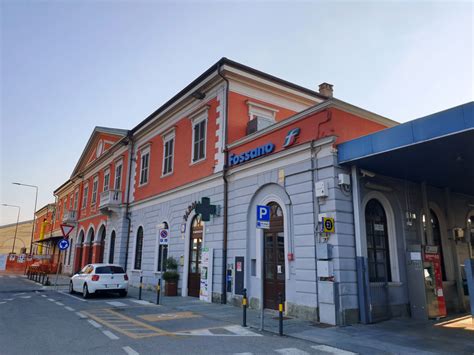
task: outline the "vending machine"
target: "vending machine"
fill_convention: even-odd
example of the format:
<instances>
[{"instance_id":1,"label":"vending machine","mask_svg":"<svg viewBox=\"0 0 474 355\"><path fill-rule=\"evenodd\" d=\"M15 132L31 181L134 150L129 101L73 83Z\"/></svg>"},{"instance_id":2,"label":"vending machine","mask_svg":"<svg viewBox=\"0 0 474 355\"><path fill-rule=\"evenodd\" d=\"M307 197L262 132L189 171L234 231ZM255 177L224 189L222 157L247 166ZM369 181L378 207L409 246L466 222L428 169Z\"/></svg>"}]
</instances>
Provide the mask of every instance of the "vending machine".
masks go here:
<instances>
[{"instance_id":1,"label":"vending machine","mask_svg":"<svg viewBox=\"0 0 474 355\"><path fill-rule=\"evenodd\" d=\"M424 247L423 258L423 266L425 290L427 311L428 311L428 318L438 318L447 316L446 308L446 304L443 290L442 277L441 262L439 246L430 246L428 245Z\"/></svg>"}]
</instances>

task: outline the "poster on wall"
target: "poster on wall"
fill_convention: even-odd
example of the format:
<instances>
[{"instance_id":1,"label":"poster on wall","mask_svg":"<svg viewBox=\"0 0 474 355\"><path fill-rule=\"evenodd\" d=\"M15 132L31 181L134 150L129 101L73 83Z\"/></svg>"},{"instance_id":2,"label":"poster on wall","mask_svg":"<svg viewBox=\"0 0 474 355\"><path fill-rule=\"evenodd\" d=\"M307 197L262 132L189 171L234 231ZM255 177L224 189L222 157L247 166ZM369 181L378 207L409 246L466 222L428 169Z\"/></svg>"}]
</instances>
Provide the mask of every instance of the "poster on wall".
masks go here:
<instances>
[{"instance_id":1,"label":"poster on wall","mask_svg":"<svg viewBox=\"0 0 474 355\"><path fill-rule=\"evenodd\" d=\"M0 254L0 271L2 271L6 270L6 264L8 255L6 254Z\"/></svg>"},{"instance_id":2,"label":"poster on wall","mask_svg":"<svg viewBox=\"0 0 474 355\"><path fill-rule=\"evenodd\" d=\"M212 300L212 281L213 259L213 249L205 247L206 248L202 248L201 259L201 267L200 290L200 300L202 300L210 303Z\"/></svg>"}]
</instances>

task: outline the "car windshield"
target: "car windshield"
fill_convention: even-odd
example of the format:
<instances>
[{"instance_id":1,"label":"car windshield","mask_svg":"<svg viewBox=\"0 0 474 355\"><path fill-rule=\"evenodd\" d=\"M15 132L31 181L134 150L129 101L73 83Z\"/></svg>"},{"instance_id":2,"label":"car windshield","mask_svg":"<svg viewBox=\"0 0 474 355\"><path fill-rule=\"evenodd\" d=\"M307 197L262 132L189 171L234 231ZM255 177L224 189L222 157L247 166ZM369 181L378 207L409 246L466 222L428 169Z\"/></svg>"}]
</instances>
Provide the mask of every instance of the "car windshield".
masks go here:
<instances>
[{"instance_id":1,"label":"car windshield","mask_svg":"<svg viewBox=\"0 0 474 355\"><path fill-rule=\"evenodd\" d=\"M121 274L125 273L123 268L119 266L99 266L101 267L97 267L95 271L96 274Z\"/></svg>"}]
</instances>

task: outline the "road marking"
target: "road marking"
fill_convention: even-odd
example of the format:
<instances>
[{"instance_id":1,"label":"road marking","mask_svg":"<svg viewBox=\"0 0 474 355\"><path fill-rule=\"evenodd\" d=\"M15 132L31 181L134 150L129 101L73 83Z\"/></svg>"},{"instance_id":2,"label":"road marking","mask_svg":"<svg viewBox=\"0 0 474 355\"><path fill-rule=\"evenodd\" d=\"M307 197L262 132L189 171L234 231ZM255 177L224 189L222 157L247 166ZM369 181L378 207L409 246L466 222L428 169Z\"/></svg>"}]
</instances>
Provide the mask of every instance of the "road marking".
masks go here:
<instances>
[{"instance_id":1,"label":"road marking","mask_svg":"<svg viewBox=\"0 0 474 355\"><path fill-rule=\"evenodd\" d=\"M353 355L357 354L357 353L344 350L338 348L325 345L316 345L310 347L312 348L319 351L323 351L331 354L342 355Z\"/></svg>"},{"instance_id":2,"label":"road marking","mask_svg":"<svg viewBox=\"0 0 474 355\"><path fill-rule=\"evenodd\" d=\"M3 300L7 301L12 301L13 299L14 298L10 298L6 299Z\"/></svg>"},{"instance_id":3,"label":"road marking","mask_svg":"<svg viewBox=\"0 0 474 355\"><path fill-rule=\"evenodd\" d=\"M111 302L106 302L106 303L115 307L122 307L127 306L126 304L121 302L115 301L109 301Z\"/></svg>"},{"instance_id":4,"label":"road marking","mask_svg":"<svg viewBox=\"0 0 474 355\"><path fill-rule=\"evenodd\" d=\"M57 291L57 292L70 297L76 300L84 302L87 302L87 300L80 298L76 296L75 296L63 291Z\"/></svg>"},{"instance_id":5,"label":"road marking","mask_svg":"<svg viewBox=\"0 0 474 355\"><path fill-rule=\"evenodd\" d=\"M170 333L161 329L142 322L114 311L111 309L104 309L100 310L93 310L94 314L87 312L82 312L89 317L120 333L135 339L163 335L173 335L173 333ZM132 328L132 327L140 330L140 332L133 332L126 329L128 328ZM116 324L116 321L124 321L122 320L128 321L124 325ZM112 314L114 317L114 322L110 317ZM104 316L108 319L104 319L100 316Z\"/></svg>"},{"instance_id":6,"label":"road marking","mask_svg":"<svg viewBox=\"0 0 474 355\"><path fill-rule=\"evenodd\" d=\"M20 298L24 299L28 299L32 297L30 296L21 296Z\"/></svg>"},{"instance_id":7,"label":"road marking","mask_svg":"<svg viewBox=\"0 0 474 355\"><path fill-rule=\"evenodd\" d=\"M139 355L139 353L130 347L128 346L126 346L122 348L128 355Z\"/></svg>"},{"instance_id":8,"label":"road marking","mask_svg":"<svg viewBox=\"0 0 474 355\"><path fill-rule=\"evenodd\" d=\"M87 316L80 312L76 312L76 316L77 314L80 318L84 319L88 317Z\"/></svg>"},{"instance_id":9,"label":"road marking","mask_svg":"<svg viewBox=\"0 0 474 355\"><path fill-rule=\"evenodd\" d=\"M187 336L219 336L223 337L234 336L262 336L262 335L249 330L238 325L231 325L233 326L217 327L208 328L189 330L185 331L181 331L172 333L176 335ZM213 329L222 331L223 330L228 332L226 333L212 332Z\"/></svg>"},{"instance_id":10,"label":"road marking","mask_svg":"<svg viewBox=\"0 0 474 355\"><path fill-rule=\"evenodd\" d=\"M64 306L64 304L60 302L55 302L56 304L60 306Z\"/></svg>"},{"instance_id":11,"label":"road marking","mask_svg":"<svg viewBox=\"0 0 474 355\"><path fill-rule=\"evenodd\" d=\"M43 298L48 297L46 295L42 294L41 297L45 297Z\"/></svg>"},{"instance_id":12,"label":"road marking","mask_svg":"<svg viewBox=\"0 0 474 355\"><path fill-rule=\"evenodd\" d=\"M55 302L55 300L51 298L48 298L48 301Z\"/></svg>"},{"instance_id":13,"label":"road marking","mask_svg":"<svg viewBox=\"0 0 474 355\"><path fill-rule=\"evenodd\" d=\"M200 315L195 314L191 312L174 312L176 313L172 313L150 314L137 316L140 318L147 321L151 322L155 322L169 320L173 320L186 318L190 318L201 317Z\"/></svg>"},{"instance_id":14,"label":"road marking","mask_svg":"<svg viewBox=\"0 0 474 355\"><path fill-rule=\"evenodd\" d=\"M285 355L309 355L309 353L305 351L295 348L283 348L285 349L279 349L274 351L276 352Z\"/></svg>"},{"instance_id":15,"label":"road marking","mask_svg":"<svg viewBox=\"0 0 474 355\"><path fill-rule=\"evenodd\" d=\"M232 355L253 355L253 353L249 352L245 352L241 353L235 353Z\"/></svg>"},{"instance_id":16,"label":"road marking","mask_svg":"<svg viewBox=\"0 0 474 355\"><path fill-rule=\"evenodd\" d=\"M18 296L23 295L26 293L24 292L20 293L17 293L12 296Z\"/></svg>"},{"instance_id":17,"label":"road marking","mask_svg":"<svg viewBox=\"0 0 474 355\"><path fill-rule=\"evenodd\" d=\"M9 275L9 278L17 278L17 276Z\"/></svg>"},{"instance_id":18,"label":"road marking","mask_svg":"<svg viewBox=\"0 0 474 355\"><path fill-rule=\"evenodd\" d=\"M67 309L69 311L75 311L72 307L66 306L65 305L65 309Z\"/></svg>"},{"instance_id":19,"label":"road marking","mask_svg":"<svg viewBox=\"0 0 474 355\"><path fill-rule=\"evenodd\" d=\"M89 318L88 322L93 326L97 328L101 328L102 326L102 325L93 320L90 320Z\"/></svg>"},{"instance_id":20,"label":"road marking","mask_svg":"<svg viewBox=\"0 0 474 355\"><path fill-rule=\"evenodd\" d=\"M0 302L0 304L4 304L8 302Z\"/></svg>"},{"instance_id":21,"label":"road marking","mask_svg":"<svg viewBox=\"0 0 474 355\"><path fill-rule=\"evenodd\" d=\"M138 304L147 305L151 305L151 303L147 301L143 300L130 300L130 301Z\"/></svg>"},{"instance_id":22,"label":"road marking","mask_svg":"<svg viewBox=\"0 0 474 355\"><path fill-rule=\"evenodd\" d=\"M103 331L103 333L108 337L113 340L116 340L120 338L111 332L107 330Z\"/></svg>"}]
</instances>

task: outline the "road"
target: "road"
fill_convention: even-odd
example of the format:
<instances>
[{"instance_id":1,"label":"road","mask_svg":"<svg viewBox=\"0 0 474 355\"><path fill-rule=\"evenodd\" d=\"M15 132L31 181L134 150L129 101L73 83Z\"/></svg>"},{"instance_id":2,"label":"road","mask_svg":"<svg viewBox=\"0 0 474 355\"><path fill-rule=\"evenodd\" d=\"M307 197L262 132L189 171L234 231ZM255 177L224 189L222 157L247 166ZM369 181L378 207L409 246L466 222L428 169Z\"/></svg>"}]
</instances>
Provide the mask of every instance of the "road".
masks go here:
<instances>
[{"instance_id":1,"label":"road","mask_svg":"<svg viewBox=\"0 0 474 355\"><path fill-rule=\"evenodd\" d=\"M242 355L263 354L305 355L310 354L348 354L336 348L324 349L319 345L300 340L257 331L211 318L206 315L172 309L127 297L123 299L113 295L100 295L84 301L79 295L71 295L65 291L57 291L45 288L21 276L0 275L0 355L25 354L187 354L238 354Z\"/></svg>"}]
</instances>

